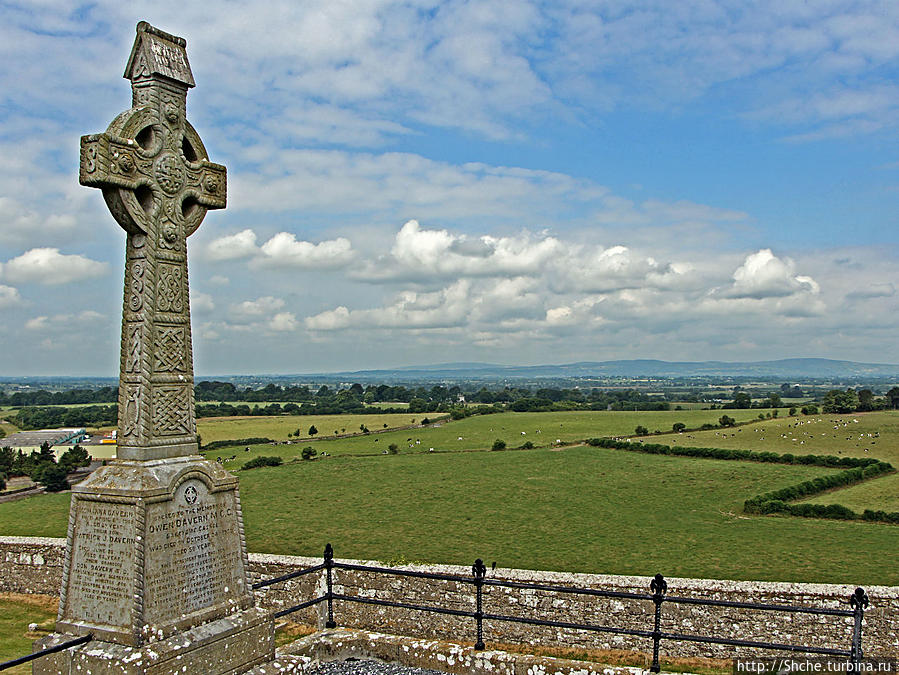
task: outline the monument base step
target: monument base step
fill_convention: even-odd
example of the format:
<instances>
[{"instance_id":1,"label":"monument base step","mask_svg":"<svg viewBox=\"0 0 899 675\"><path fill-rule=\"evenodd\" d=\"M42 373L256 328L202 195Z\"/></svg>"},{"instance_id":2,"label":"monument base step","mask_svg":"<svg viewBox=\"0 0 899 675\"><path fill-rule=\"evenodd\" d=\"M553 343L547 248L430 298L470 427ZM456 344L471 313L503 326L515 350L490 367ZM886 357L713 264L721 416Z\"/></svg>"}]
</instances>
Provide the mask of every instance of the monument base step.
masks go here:
<instances>
[{"instance_id":1,"label":"monument base step","mask_svg":"<svg viewBox=\"0 0 899 675\"><path fill-rule=\"evenodd\" d=\"M275 653L274 622L270 613L254 608L194 627L164 640L153 642L137 647L95 640L79 647L43 657L34 662L33 671L34 675L81 675L88 672L94 675L163 675L212 673L230 675L245 673L256 665L272 661ZM54 633L34 643L34 651L42 650L72 639L72 635Z\"/></svg>"}]
</instances>

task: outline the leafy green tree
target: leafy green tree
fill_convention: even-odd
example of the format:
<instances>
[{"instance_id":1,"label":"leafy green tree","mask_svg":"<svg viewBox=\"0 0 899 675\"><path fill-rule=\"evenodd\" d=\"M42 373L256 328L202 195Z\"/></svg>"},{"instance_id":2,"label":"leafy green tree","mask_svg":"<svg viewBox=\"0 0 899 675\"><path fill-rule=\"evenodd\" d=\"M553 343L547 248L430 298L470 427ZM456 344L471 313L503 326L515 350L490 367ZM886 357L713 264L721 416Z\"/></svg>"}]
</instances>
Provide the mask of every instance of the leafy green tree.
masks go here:
<instances>
[{"instance_id":1,"label":"leafy green tree","mask_svg":"<svg viewBox=\"0 0 899 675\"><path fill-rule=\"evenodd\" d=\"M719 425L722 427L731 427L736 424L736 420L733 418L725 414L719 418Z\"/></svg>"},{"instance_id":2,"label":"leafy green tree","mask_svg":"<svg viewBox=\"0 0 899 675\"><path fill-rule=\"evenodd\" d=\"M848 413L855 412L859 405L859 399L858 395L853 389L849 388L845 392L838 390L831 390L826 393L822 401L822 412L827 413Z\"/></svg>"},{"instance_id":3,"label":"leafy green tree","mask_svg":"<svg viewBox=\"0 0 899 675\"><path fill-rule=\"evenodd\" d=\"M57 492L68 489L70 487L67 481L67 472L65 467L53 463L43 462L33 478L37 482L43 485L48 492Z\"/></svg>"},{"instance_id":4,"label":"leafy green tree","mask_svg":"<svg viewBox=\"0 0 899 675\"><path fill-rule=\"evenodd\" d=\"M733 407L737 409L747 409L751 407L752 402L751 398L749 394L745 392L739 392L734 395Z\"/></svg>"},{"instance_id":5,"label":"leafy green tree","mask_svg":"<svg viewBox=\"0 0 899 675\"><path fill-rule=\"evenodd\" d=\"M56 463L55 453L52 448L52 446L47 440L41 444L37 459L41 462L49 462Z\"/></svg>"},{"instance_id":6,"label":"leafy green tree","mask_svg":"<svg viewBox=\"0 0 899 675\"><path fill-rule=\"evenodd\" d=\"M797 413L797 409L795 406L791 406L793 407L790 407L788 412L789 416L795 416Z\"/></svg>"},{"instance_id":7,"label":"leafy green tree","mask_svg":"<svg viewBox=\"0 0 899 675\"><path fill-rule=\"evenodd\" d=\"M399 449L397 444L395 443L390 443L388 446L388 450L390 454L398 454Z\"/></svg>"},{"instance_id":8,"label":"leafy green tree","mask_svg":"<svg viewBox=\"0 0 899 675\"><path fill-rule=\"evenodd\" d=\"M686 428L686 424L681 422L677 422L673 424L672 428L674 432L679 432L677 433L683 432Z\"/></svg>"},{"instance_id":9,"label":"leafy green tree","mask_svg":"<svg viewBox=\"0 0 899 675\"><path fill-rule=\"evenodd\" d=\"M311 425L308 430L308 434L309 436L313 436L317 434L318 432L317 427L316 429L315 425Z\"/></svg>"},{"instance_id":10,"label":"leafy green tree","mask_svg":"<svg viewBox=\"0 0 899 675\"><path fill-rule=\"evenodd\" d=\"M65 468L68 473L80 467L88 466L91 462L91 458L87 451L81 446L77 444L71 448L66 450L60 458L59 465Z\"/></svg>"},{"instance_id":11,"label":"leafy green tree","mask_svg":"<svg viewBox=\"0 0 899 675\"><path fill-rule=\"evenodd\" d=\"M8 474L12 471L13 465L15 461L16 455L15 451L9 446L0 447L0 472Z\"/></svg>"},{"instance_id":12,"label":"leafy green tree","mask_svg":"<svg viewBox=\"0 0 899 675\"><path fill-rule=\"evenodd\" d=\"M309 446L303 448L301 452L301 456L303 460L311 460L317 455L317 451L313 447Z\"/></svg>"},{"instance_id":13,"label":"leafy green tree","mask_svg":"<svg viewBox=\"0 0 899 675\"><path fill-rule=\"evenodd\" d=\"M650 433L649 432L648 428L642 425L638 425L635 429L635 434L638 436L648 435Z\"/></svg>"},{"instance_id":14,"label":"leafy green tree","mask_svg":"<svg viewBox=\"0 0 899 675\"><path fill-rule=\"evenodd\" d=\"M858 405L857 410L860 412L866 412L873 411L876 406L873 392L869 389L862 389L857 392L858 398Z\"/></svg>"},{"instance_id":15,"label":"leafy green tree","mask_svg":"<svg viewBox=\"0 0 899 675\"><path fill-rule=\"evenodd\" d=\"M493 444L491 449L495 451L504 450L506 447L506 442L500 439L496 439Z\"/></svg>"},{"instance_id":16,"label":"leafy green tree","mask_svg":"<svg viewBox=\"0 0 899 675\"><path fill-rule=\"evenodd\" d=\"M888 406L893 409L899 408L899 387L895 386L889 390L886 395L886 401Z\"/></svg>"}]
</instances>

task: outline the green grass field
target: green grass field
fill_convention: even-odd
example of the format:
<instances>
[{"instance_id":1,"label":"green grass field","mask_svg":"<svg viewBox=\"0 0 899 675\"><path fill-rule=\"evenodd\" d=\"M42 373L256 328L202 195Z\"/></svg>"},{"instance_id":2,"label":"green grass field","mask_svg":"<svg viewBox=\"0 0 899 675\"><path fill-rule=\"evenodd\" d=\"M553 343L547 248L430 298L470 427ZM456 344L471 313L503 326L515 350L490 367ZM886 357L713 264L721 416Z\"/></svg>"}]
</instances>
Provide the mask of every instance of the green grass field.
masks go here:
<instances>
[{"instance_id":1,"label":"green grass field","mask_svg":"<svg viewBox=\"0 0 899 675\"><path fill-rule=\"evenodd\" d=\"M333 455L348 454L358 455L383 453L391 443L396 444L401 453L459 451L489 449L497 438L505 441L509 447L517 447L530 440L535 446L551 446L558 440L567 443L579 441L590 437L632 434L638 424L653 430L670 430L675 421L698 427L705 423L715 423L721 415L721 411L689 411L635 412L602 411L539 413L505 413L470 417L459 421L445 420L429 427L375 433L347 438L324 440L300 440L299 444L251 446L250 454L225 448L204 453L211 458L238 454L237 458L225 466L236 468L252 457L263 455L281 456L288 460L299 456L302 447L310 445L320 452L326 451ZM312 423L323 433L333 433L334 424L323 420L324 416L305 417L241 418L205 418L197 421L204 443L219 438L235 438L261 436L277 439L286 439L286 433L299 427L304 433ZM386 422L392 426L407 424L414 418L420 422L422 415L351 415L344 426L348 431L357 431L362 422L375 432ZM754 418L758 411L737 411L732 415L742 422Z\"/></svg>"},{"instance_id":2,"label":"green grass field","mask_svg":"<svg viewBox=\"0 0 899 675\"><path fill-rule=\"evenodd\" d=\"M5 661L31 653L32 642L46 633L32 633L27 630L29 623L35 623L48 627L56 618L55 600L44 596L30 596L18 594L0 593L0 662ZM31 664L24 664L4 671L12 675L23 675L32 673Z\"/></svg>"},{"instance_id":3,"label":"green grass field","mask_svg":"<svg viewBox=\"0 0 899 675\"><path fill-rule=\"evenodd\" d=\"M825 415L786 417L766 420L733 429L693 432L668 436L663 442L674 445L765 450L779 453L806 454L817 454L859 457L874 457L891 463L899 469L899 410L844 415Z\"/></svg>"},{"instance_id":4,"label":"green grass field","mask_svg":"<svg viewBox=\"0 0 899 675\"><path fill-rule=\"evenodd\" d=\"M415 454L359 457L338 456L239 473L249 551L317 555L330 540L339 556L391 560L399 559L468 564L477 556L501 566L621 574L663 574L675 576L869 584L897 584L899 573L892 560L899 541L899 528L890 525L779 517L745 517L741 510L746 497L826 473L828 469L660 456L577 446L556 450ZM46 495L0 505L0 530L3 534L65 536L68 495Z\"/></svg>"},{"instance_id":5,"label":"green grass field","mask_svg":"<svg viewBox=\"0 0 899 675\"><path fill-rule=\"evenodd\" d=\"M801 501L824 504L841 504L852 509L858 513L862 513L865 509L880 510L891 512L899 512L899 473L864 482L840 490L830 491Z\"/></svg>"},{"instance_id":6,"label":"green grass field","mask_svg":"<svg viewBox=\"0 0 899 675\"><path fill-rule=\"evenodd\" d=\"M364 424L371 430L383 429L385 424L389 427L398 427L413 424L412 420L419 422L428 414L402 414L278 416L220 417L200 418L197 423L199 432L204 443L221 440L257 437L265 437L277 440L287 440L287 433L292 433L299 429L303 437L307 436L308 429L313 425L317 428L319 436L333 435L337 433L358 433L360 424ZM431 420L441 416L430 414Z\"/></svg>"}]
</instances>

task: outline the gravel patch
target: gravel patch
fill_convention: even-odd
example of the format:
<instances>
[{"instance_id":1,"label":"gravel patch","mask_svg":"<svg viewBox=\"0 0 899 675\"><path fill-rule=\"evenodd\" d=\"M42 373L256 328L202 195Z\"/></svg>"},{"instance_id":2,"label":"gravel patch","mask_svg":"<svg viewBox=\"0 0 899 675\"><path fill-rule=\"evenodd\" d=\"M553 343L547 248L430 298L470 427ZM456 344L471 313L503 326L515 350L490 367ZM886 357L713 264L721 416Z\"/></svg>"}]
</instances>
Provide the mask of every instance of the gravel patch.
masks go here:
<instances>
[{"instance_id":1,"label":"gravel patch","mask_svg":"<svg viewBox=\"0 0 899 675\"><path fill-rule=\"evenodd\" d=\"M443 672L399 665L391 664L368 660L349 660L325 663L312 670L309 675L446 675Z\"/></svg>"}]
</instances>

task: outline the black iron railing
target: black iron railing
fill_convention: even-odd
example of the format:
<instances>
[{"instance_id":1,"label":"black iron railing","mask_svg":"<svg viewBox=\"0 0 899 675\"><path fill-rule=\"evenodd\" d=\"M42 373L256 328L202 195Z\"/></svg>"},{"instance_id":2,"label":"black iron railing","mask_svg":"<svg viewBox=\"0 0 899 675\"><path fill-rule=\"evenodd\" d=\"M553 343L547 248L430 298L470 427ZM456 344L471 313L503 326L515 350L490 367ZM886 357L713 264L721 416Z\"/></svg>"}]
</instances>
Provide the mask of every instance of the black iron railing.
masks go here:
<instances>
[{"instance_id":1,"label":"black iron railing","mask_svg":"<svg viewBox=\"0 0 899 675\"><path fill-rule=\"evenodd\" d=\"M324 595L276 612L275 616L280 617L325 602L327 606L326 628L336 627L334 616L334 600L339 601L428 612L475 619L475 650L484 650L483 622L508 622L645 638L653 641L652 672L660 672L660 645L662 641L702 643L840 657L844 657L857 666L862 660L862 622L869 600L863 588L857 588L847 601L850 609L783 605L673 596L667 595L668 583L660 573L650 581L650 594L520 582L486 578L486 567L480 558L474 562L471 576L466 576L343 563L334 560L332 546L327 544L322 564L254 584L252 588L257 589L325 569L326 591ZM667 603L678 605L697 605L800 614L809 614L838 617L854 617L849 649L844 649L758 640L749 640L665 631L661 628L663 606ZM484 611L484 586L534 590L555 593L652 602L654 607L652 629L639 629L489 613ZM474 611L335 593L333 589L333 569L460 583L474 586Z\"/></svg>"},{"instance_id":2,"label":"black iron railing","mask_svg":"<svg viewBox=\"0 0 899 675\"><path fill-rule=\"evenodd\" d=\"M475 619L475 650L484 650L483 621L516 623L652 639L653 645L651 672L660 672L660 645L662 641L691 642L773 650L849 658L857 673L862 657L862 629L864 612L870 602L864 590L858 587L848 600L849 609L783 605L672 596L667 595L668 583L660 573L650 581L650 594L510 581L486 578L486 566L480 558L474 562L471 576L465 576L335 562L332 545L327 544L321 564L255 583L252 588L256 590L325 570L326 594L275 612L274 617L281 617L323 603L327 603L326 628L335 628L334 600L426 612ZM747 640L663 631L661 627L662 611L664 603L679 605L697 605L840 617L854 617L849 649L843 649L753 640ZM595 597L649 601L654 605L652 630L648 630L497 614L484 612L483 588L489 586ZM474 586L474 611L334 593L333 573L335 569L466 584ZM91 634L0 664L0 671L91 641Z\"/></svg>"}]
</instances>

